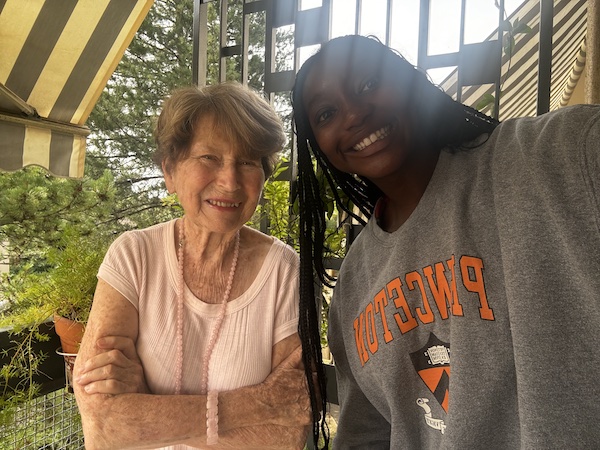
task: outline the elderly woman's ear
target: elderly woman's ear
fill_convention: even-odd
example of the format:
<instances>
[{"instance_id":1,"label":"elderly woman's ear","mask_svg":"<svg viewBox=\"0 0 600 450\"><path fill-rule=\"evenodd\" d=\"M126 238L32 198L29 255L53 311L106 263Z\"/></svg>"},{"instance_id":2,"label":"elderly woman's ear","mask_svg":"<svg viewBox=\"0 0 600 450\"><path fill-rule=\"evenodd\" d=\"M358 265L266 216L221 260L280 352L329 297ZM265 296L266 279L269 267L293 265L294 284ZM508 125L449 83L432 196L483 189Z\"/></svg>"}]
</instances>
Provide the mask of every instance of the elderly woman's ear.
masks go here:
<instances>
[{"instance_id":1,"label":"elderly woman's ear","mask_svg":"<svg viewBox=\"0 0 600 450\"><path fill-rule=\"evenodd\" d=\"M169 166L164 160L161 165L168 194L172 194L177 192L176 191L173 180L172 178L170 169L172 169L172 167L171 166L169 170Z\"/></svg>"}]
</instances>

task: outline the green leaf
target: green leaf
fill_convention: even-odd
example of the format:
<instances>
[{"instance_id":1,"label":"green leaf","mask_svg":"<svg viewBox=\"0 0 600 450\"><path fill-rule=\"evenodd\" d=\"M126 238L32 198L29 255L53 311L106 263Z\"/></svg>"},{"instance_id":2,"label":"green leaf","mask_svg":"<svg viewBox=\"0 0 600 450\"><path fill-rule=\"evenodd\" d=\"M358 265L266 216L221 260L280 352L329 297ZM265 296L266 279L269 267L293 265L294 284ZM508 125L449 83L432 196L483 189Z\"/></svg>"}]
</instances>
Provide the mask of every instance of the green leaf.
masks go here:
<instances>
[{"instance_id":1,"label":"green leaf","mask_svg":"<svg viewBox=\"0 0 600 450\"><path fill-rule=\"evenodd\" d=\"M476 109L480 111L482 111L487 107L495 104L495 96L489 93L485 93L476 105Z\"/></svg>"},{"instance_id":2,"label":"green leaf","mask_svg":"<svg viewBox=\"0 0 600 450\"><path fill-rule=\"evenodd\" d=\"M532 32L532 29L525 23L519 23L517 26L516 22L513 31L514 34L520 33L521 34L527 34Z\"/></svg>"},{"instance_id":3,"label":"green leaf","mask_svg":"<svg viewBox=\"0 0 600 450\"><path fill-rule=\"evenodd\" d=\"M512 34L505 34L503 38L503 47L504 53L508 56L512 56L515 44L515 40Z\"/></svg>"}]
</instances>

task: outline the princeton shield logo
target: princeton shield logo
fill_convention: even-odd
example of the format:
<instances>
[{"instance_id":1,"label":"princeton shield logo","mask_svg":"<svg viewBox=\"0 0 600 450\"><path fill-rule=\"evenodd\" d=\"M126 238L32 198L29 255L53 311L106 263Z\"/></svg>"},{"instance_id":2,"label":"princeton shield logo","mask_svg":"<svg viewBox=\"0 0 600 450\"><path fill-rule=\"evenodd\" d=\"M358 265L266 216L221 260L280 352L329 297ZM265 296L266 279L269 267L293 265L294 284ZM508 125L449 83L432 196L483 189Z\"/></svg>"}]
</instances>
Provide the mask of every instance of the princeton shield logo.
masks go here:
<instances>
[{"instance_id":1,"label":"princeton shield logo","mask_svg":"<svg viewBox=\"0 0 600 450\"><path fill-rule=\"evenodd\" d=\"M450 344L440 340L431 332L426 345L419 350L410 354L411 359L414 367L420 377L435 397L446 413L448 412L449 383L450 375Z\"/></svg>"}]
</instances>

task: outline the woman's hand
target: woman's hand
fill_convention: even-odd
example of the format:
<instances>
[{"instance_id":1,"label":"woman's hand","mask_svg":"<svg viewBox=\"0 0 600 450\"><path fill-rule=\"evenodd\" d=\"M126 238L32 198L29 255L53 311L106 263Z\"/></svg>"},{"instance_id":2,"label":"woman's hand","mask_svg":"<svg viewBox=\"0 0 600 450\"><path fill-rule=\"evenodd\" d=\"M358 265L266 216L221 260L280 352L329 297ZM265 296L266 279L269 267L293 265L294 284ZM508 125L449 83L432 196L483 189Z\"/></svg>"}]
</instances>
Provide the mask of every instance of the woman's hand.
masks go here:
<instances>
[{"instance_id":1,"label":"woman's hand","mask_svg":"<svg viewBox=\"0 0 600 450\"><path fill-rule=\"evenodd\" d=\"M119 336L107 336L97 340L96 346L101 352L87 361L83 367L75 375L75 381L81 385L87 394L103 394L150 393L145 380L142 364L137 353L134 342L131 338Z\"/></svg>"},{"instance_id":2,"label":"woman's hand","mask_svg":"<svg viewBox=\"0 0 600 450\"><path fill-rule=\"evenodd\" d=\"M257 386L259 393L258 398L261 404L261 411L273 411L281 413L280 416L273 417L271 423L276 425L291 426L312 425L312 417L310 401L306 379L302 363L302 350L299 346L280 364L276 367L263 383Z\"/></svg>"}]
</instances>

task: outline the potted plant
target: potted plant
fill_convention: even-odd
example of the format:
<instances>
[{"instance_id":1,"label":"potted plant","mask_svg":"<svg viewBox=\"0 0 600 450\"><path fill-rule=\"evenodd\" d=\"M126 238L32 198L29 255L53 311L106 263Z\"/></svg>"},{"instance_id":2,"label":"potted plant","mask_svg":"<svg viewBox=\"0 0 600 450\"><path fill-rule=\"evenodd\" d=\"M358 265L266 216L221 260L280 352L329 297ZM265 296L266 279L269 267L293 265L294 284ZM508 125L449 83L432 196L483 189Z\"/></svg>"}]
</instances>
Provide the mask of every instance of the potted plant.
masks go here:
<instances>
[{"instance_id":1,"label":"potted plant","mask_svg":"<svg viewBox=\"0 0 600 450\"><path fill-rule=\"evenodd\" d=\"M63 352L76 353L88 318L97 282L97 273L107 248L107 243L96 235L80 236L75 233L68 233L63 236L63 247L50 249L48 253L48 261L53 267L47 274L47 286L36 286L41 289L40 298L45 298L44 302L52 311L56 332L61 338Z\"/></svg>"},{"instance_id":2,"label":"potted plant","mask_svg":"<svg viewBox=\"0 0 600 450\"><path fill-rule=\"evenodd\" d=\"M59 336L65 331L75 331L75 337L63 342L61 336L61 349L57 350L65 357L66 368L71 369L89 314L97 281L96 275L110 241L100 234L81 235L73 229L67 229L58 245L46 251L43 258L44 262L26 266L19 272L6 277L3 281L4 296L8 303L7 309L0 314L0 330L7 330L12 335L10 348L2 348L3 362L0 372L0 403L12 400L21 401L37 395L38 387L36 380L43 371L40 365L50 356L46 353L37 350L36 342L49 341L48 327L53 321L55 330ZM69 379L69 370L65 373Z\"/></svg>"}]
</instances>

